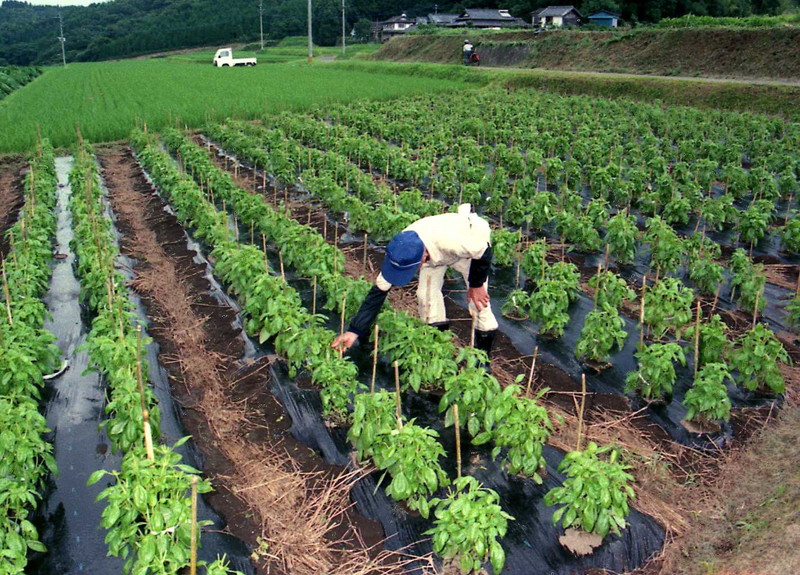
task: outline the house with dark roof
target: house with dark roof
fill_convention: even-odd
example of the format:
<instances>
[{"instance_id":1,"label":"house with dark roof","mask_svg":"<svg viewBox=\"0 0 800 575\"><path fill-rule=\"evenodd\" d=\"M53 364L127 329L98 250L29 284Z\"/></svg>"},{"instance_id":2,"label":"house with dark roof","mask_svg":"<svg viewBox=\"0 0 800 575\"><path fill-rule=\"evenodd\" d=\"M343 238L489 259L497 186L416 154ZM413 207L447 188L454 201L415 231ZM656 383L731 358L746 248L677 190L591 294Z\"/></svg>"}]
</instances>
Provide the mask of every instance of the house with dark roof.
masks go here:
<instances>
[{"instance_id":1,"label":"house with dark roof","mask_svg":"<svg viewBox=\"0 0 800 575\"><path fill-rule=\"evenodd\" d=\"M578 10L573 6L547 6L549 7L539 9L531 13L533 27L554 27L579 26L583 23L584 19Z\"/></svg>"},{"instance_id":2,"label":"house with dark roof","mask_svg":"<svg viewBox=\"0 0 800 575\"><path fill-rule=\"evenodd\" d=\"M432 24L436 26L440 26L444 27L452 25L459 16L459 14L435 13L437 14L428 14L427 16L428 24Z\"/></svg>"},{"instance_id":3,"label":"house with dark roof","mask_svg":"<svg viewBox=\"0 0 800 575\"><path fill-rule=\"evenodd\" d=\"M601 10L588 16L587 18L589 22L598 26L609 27L614 28L618 27L621 16L620 14L606 10Z\"/></svg>"},{"instance_id":4,"label":"house with dark roof","mask_svg":"<svg viewBox=\"0 0 800 575\"><path fill-rule=\"evenodd\" d=\"M413 18L409 18L405 12L400 15L393 17L381 22L374 23L372 28L374 37L381 42L385 42L395 36L403 34L411 28L416 26L417 20Z\"/></svg>"},{"instance_id":5,"label":"house with dark roof","mask_svg":"<svg viewBox=\"0 0 800 575\"><path fill-rule=\"evenodd\" d=\"M495 29L512 27L517 26L526 26L527 24L524 20L511 16L508 10L468 8L464 13L457 17L450 26L457 27L468 27L490 29Z\"/></svg>"}]
</instances>

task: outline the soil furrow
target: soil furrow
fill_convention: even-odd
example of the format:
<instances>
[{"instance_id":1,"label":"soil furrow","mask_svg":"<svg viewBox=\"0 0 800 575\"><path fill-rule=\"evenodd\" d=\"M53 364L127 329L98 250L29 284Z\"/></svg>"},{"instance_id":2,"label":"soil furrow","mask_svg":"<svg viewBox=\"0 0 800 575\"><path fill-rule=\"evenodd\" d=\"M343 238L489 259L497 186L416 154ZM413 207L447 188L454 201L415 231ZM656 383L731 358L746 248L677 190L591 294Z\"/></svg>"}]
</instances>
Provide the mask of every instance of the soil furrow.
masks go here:
<instances>
[{"instance_id":1,"label":"soil furrow","mask_svg":"<svg viewBox=\"0 0 800 575\"><path fill-rule=\"evenodd\" d=\"M230 326L235 312L219 305L209 292L210 285L185 243L183 231L175 218L165 212L163 202L151 189L129 150L113 148L100 151L101 165L122 234L122 250L137 260L134 287L144 300L153 324L150 331L161 347L161 355L171 377L173 392L184 409L182 415L187 432L191 433L205 457L204 471L216 488L210 501L228 522L227 529L246 542L253 551L268 544L268 552L258 556L260 572L298 574L328 572L338 574L347 563L370 564L369 549L380 541L381 527L350 510L349 487L357 478L352 474L325 464L315 453L295 440L289 432L290 420L270 391L269 357L246 364L239 361L243 347L238 331Z\"/></svg>"},{"instance_id":2,"label":"soil furrow","mask_svg":"<svg viewBox=\"0 0 800 575\"><path fill-rule=\"evenodd\" d=\"M9 248L9 241L6 235L7 230L11 228L17 219L24 202L23 186L24 162L20 156L7 156L0 158L0 257L4 257Z\"/></svg>"}]
</instances>

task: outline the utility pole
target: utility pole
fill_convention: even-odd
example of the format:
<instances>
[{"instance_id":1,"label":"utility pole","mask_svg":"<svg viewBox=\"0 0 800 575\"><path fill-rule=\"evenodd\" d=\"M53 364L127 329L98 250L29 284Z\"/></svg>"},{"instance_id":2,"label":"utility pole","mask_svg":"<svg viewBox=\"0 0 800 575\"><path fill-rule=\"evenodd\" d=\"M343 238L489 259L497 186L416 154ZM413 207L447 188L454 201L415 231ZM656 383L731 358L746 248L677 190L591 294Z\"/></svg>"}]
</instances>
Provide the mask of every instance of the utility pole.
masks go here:
<instances>
[{"instance_id":1,"label":"utility pole","mask_svg":"<svg viewBox=\"0 0 800 575\"><path fill-rule=\"evenodd\" d=\"M60 25L60 34L58 39L61 44L62 62L63 66L66 67L65 50L65 43L66 39L64 35L63 26L63 19L62 14L59 9L58 17Z\"/></svg>"},{"instance_id":2,"label":"utility pole","mask_svg":"<svg viewBox=\"0 0 800 575\"><path fill-rule=\"evenodd\" d=\"M308 63L311 63L313 60L312 35L312 0L308 0L307 5L307 12L308 10L307 18L308 40Z\"/></svg>"},{"instance_id":3,"label":"utility pole","mask_svg":"<svg viewBox=\"0 0 800 575\"><path fill-rule=\"evenodd\" d=\"M259 7L260 29L260 48L262 52L264 49L264 44L263 21L263 0L259 0Z\"/></svg>"},{"instance_id":4,"label":"utility pole","mask_svg":"<svg viewBox=\"0 0 800 575\"><path fill-rule=\"evenodd\" d=\"M342 51L343 57L346 53L346 30L345 7L345 0L342 0Z\"/></svg>"}]
</instances>

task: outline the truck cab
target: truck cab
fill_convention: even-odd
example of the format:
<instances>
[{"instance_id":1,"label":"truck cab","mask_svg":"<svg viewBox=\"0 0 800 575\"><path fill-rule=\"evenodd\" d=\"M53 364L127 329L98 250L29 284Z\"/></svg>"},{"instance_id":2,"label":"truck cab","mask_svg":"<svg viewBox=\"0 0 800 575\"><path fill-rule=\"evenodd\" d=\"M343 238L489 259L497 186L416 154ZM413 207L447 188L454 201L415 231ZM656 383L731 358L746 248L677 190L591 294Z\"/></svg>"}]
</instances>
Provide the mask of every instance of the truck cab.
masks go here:
<instances>
[{"instance_id":1,"label":"truck cab","mask_svg":"<svg viewBox=\"0 0 800 575\"><path fill-rule=\"evenodd\" d=\"M255 66L257 62L257 58L235 58L234 59L232 49L229 47L218 49L216 52L212 62L215 67L249 66Z\"/></svg>"}]
</instances>

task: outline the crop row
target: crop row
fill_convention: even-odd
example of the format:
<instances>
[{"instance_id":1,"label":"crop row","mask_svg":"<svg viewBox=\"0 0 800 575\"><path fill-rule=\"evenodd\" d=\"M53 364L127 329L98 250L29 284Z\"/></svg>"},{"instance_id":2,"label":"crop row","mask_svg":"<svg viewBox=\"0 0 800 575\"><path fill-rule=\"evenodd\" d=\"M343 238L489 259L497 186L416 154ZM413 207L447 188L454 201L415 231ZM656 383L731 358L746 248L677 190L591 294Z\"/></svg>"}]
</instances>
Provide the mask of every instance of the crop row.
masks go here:
<instances>
[{"instance_id":1,"label":"crop row","mask_svg":"<svg viewBox=\"0 0 800 575\"><path fill-rule=\"evenodd\" d=\"M348 435L362 458L371 458L379 469L388 470L392 477L386 493L398 500L406 500L408 505L427 517L432 506L436 506L436 523L432 531L435 550L447 557L459 555L464 571L477 568L483 560L491 560L497 569L502 565L502 548L492 541L504 533L506 516L496 507L496 494L482 488L471 478L456 479L457 491L444 500L429 497L448 481L437 461L442 452L434 432L405 421L400 412L397 395L382 391L378 393L360 393L354 396L353 424ZM502 391L496 380L478 366L486 359L473 349L464 349L456 360L430 361L431 352L440 357L441 349L452 355L454 350L446 335L432 345L420 345L426 336L435 336L438 332L426 326L411 327L408 321L387 328L385 310L377 321L386 332L379 350L404 360L406 385L418 390L422 386L443 386L445 393L439 409L446 412L446 425L453 425L459 411L458 424L474 436L474 443L495 442L494 458L501 454L510 471L524 474L539 482L538 470L543 465L542 446L549 435L550 423L546 411L533 399L520 396L520 387L510 386ZM603 535L624 525L629 491L612 481L605 486L617 495L608 495L608 507L592 505L585 513L573 507L564 513L564 525L580 524ZM174 131L165 135L168 146L176 150L187 168L203 181L211 181L211 173L218 170L198 153L203 151ZM421 377L420 368L431 363L440 371L432 380ZM246 224L248 218L236 207L237 201L223 192L224 200ZM553 503L573 504L580 499L573 490L563 500L553 494ZM279 345L282 334L277 334L276 347L292 365L291 350L281 350ZM591 454L592 466L608 464ZM312 379L318 380L313 364L309 361ZM218 198L221 183L217 180L214 195ZM321 342L326 349L332 332ZM321 378L324 399L326 374ZM587 487L598 488L589 480ZM312 358L317 348L310 348ZM605 447L598 454L609 453Z\"/></svg>"},{"instance_id":2,"label":"crop row","mask_svg":"<svg viewBox=\"0 0 800 575\"><path fill-rule=\"evenodd\" d=\"M98 499L107 501L100 524L108 531L105 539L111 555L125 557L125 573L178 573L190 564L193 532L207 522L192 525L190 489L202 494L211 490L210 482L197 477L199 471L181 463L181 456L174 450L189 438L180 439L173 447L157 443L160 417L156 398L145 376L147 372L141 335L122 275L116 271L115 263L119 255L109 219L104 216L103 192L96 175L96 165L90 147L83 142L78 149L70 180L73 193L70 204L75 234L72 245L77 257L77 271L81 284L81 298L94 315L86 346L94 368L103 375L111 391L106 408L109 417L103 422L114 450L124 451L120 471L97 470L91 474L88 483L93 484L108 476L114 481L99 494ZM221 558L205 568L208 574L224 575L228 572Z\"/></svg>"},{"instance_id":3,"label":"crop row","mask_svg":"<svg viewBox=\"0 0 800 575\"><path fill-rule=\"evenodd\" d=\"M45 418L39 411L39 401L44 381L43 376L58 369L60 352L53 344L55 337L42 328L47 312L41 298L48 288L51 273L52 243L56 227L56 219L53 211L56 201L56 180L53 150L47 140L40 141L30 161L30 169L24 181L25 204L19 219L9 232L10 249L2 263L2 318L0 322L0 421L4 422L0 435L0 574L24 573L28 551L46 551L38 536L37 530L28 518L37 505L46 475L57 472L51 446L44 438L48 431Z\"/></svg>"},{"instance_id":4,"label":"crop row","mask_svg":"<svg viewBox=\"0 0 800 575\"><path fill-rule=\"evenodd\" d=\"M644 239L649 242L656 268L655 283L643 293L642 330L647 329L656 343L641 346L636 356L640 368L628 375L627 388L639 392L648 400L670 397L676 378L674 363L687 363L683 349L676 343L661 343L662 338L669 333L679 338L693 320L694 293L677 279L665 276L676 271L688 252L690 278L702 293L713 295L724 281L724 267L715 261L722 254L719 245L698 234L683 242L669 225L655 217L648 220ZM696 386L684 401L690 419L708 420L729 419L730 403L724 382L735 368L739 369L736 379L748 389L765 388L780 393L784 385L775 362L789 360L785 351L766 327L759 326L741 337L736 348L728 339L719 316L714 315L707 326L701 326L697 317L692 333L698 331L698 348L706 345L699 341L699 333L711 331L706 337L722 337L714 364L704 372L696 371ZM532 289L513 291L504 307L504 313L528 318L540 324L540 330L560 338L570 318L568 311L578 292L580 275L574 264L561 262L547 264L547 243L541 239L517 255ZM575 350L576 356L595 362L607 362L614 347L621 348L627 336L619 310L625 300L634 300L635 294L619 275L605 270L588 283L596 292L596 307L587 317ZM287 147L285 138L248 138L230 128L212 126L208 132L249 160L259 157L263 166L270 166L273 148L290 163L306 155L300 146ZM731 286L738 290L740 304L744 309L762 311L766 303L763 296L766 278L761 264L754 265L745 252L740 249L733 254ZM638 233L634 217L620 212L608 222L608 249L622 261L632 260ZM285 119L275 121L282 128L309 134L306 138L315 143L332 144L319 132L328 128L321 123L299 121L292 127ZM495 231L492 242L504 244L498 251L512 258L520 232ZM336 175L328 173L302 183L308 190L328 203L329 193L317 193L320 179L334 180ZM340 186L334 197L360 201ZM262 135L275 133L237 124L241 130ZM592 221L603 222L603 211L592 216ZM714 386L706 385L714 369ZM705 366L698 356L694 364ZM755 361L752 350L760 350Z\"/></svg>"}]
</instances>

